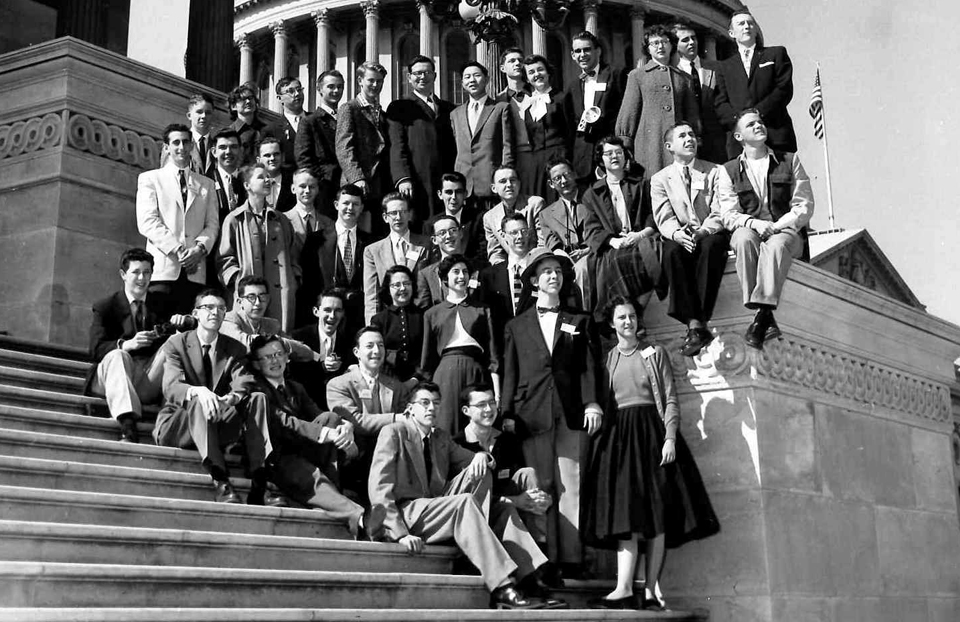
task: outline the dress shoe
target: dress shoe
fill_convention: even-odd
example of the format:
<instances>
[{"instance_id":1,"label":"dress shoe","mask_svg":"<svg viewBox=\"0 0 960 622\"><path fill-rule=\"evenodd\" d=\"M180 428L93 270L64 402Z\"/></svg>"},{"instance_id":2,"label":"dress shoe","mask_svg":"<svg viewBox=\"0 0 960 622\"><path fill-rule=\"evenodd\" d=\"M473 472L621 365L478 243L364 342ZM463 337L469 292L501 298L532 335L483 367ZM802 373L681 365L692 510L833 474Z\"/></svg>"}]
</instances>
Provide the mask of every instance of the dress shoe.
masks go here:
<instances>
[{"instance_id":1,"label":"dress shoe","mask_svg":"<svg viewBox=\"0 0 960 622\"><path fill-rule=\"evenodd\" d=\"M365 510L358 524L354 538L358 541L376 541L379 537L382 531L382 526L386 516L386 511L384 507L378 505Z\"/></svg>"},{"instance_id":2,"label":"dress shoe","mask_svg":"<svg viewBox=\"0 0 960 622\"><path fill-rule=\"evenodd\" d=\"M657 599L653 598L651 599L643 599L640 608L643 610L661 612L666 610L664 608Z\"/></svg>"},{"instance_id":3,"label":"dress shoe","mask_svg":"<svg viewBox=\"0 0 960 622\"><path fill-rule=\"evenodd\" d=\"M539 567L535 573L540 582L549 589L560 589L565 586L562 574L558 566L552 562L548 561Z\"/></svg>"},{"instance_id":4,"label":"dress shoe","mask_svg":"<svg viewBox=\"0 0 960 622\"><path fill-rule=\"evenodd\" d=\"M225 480L215 481L214 484L217 492L216 497L216 502L223 503L237 504L241 503L241 498L235 491L231 483Z\"/></svg>"},{"instance_id":5,"label":"dress shoe","mask_svg":"<svg viewBox=\"0 0 960 622\"><path fill-rule=\"evenodd\" d=\"M773 316L761 310L755 315L754 319L748 327L744 335L745 342L748 346L759 350L763 348L763 345L766 338L766 333Z\"/></svg>"},{"instance_id":6,"label":"dress shoe","mask_svg":"<svg viewBox=\"0 0 960 622\"><path fill-rule=\"evenodd\" d=\"M558 598L554 598L551 594L551 588L543 579L543 575L548 574L541 571L548 566L555 568L549 561L535 571L523 578L518 585L523 594L543 601L542 609L564 609L569 608L569 604L565 601ZM562 584L562 580L559 576L559 572L554 570L555 574L554 581L558 581Z\"/></svg>"},{"instance_id":7,"label":"dress shoe","mask_svg":"<svg viewBox=\"0 0 960 622\"><path fill-rule=\"evenodd\" d=\"M282 494L273 492L267 486L254 482L251 487L247 497L247 505L258 505L270 507L289 507L289 502Z\"/></svg>"},{"instance_id":8,"label":"dress shoe","mask_svg":"<svg viewBox=\"0 0 960 622\"><path fill-rule=\"evenodd\" d=\"M769 322L768 326L764 335L764 341L769 341L781 338L782 333L772 313L770 313L769 318Z\"/></svg>"},{"instance_id":9,"label":"dress shoe","mask_svg":"<svg viewBox=\"0 0 960 622\"><path fill-rule=\"evenodd\" d=\"M118 440L121 442L132 443L139 443L139 432L137 426L137 417L131 413L126 415L120 415L117 419L120 425L120 435Z\"/></svg>"},{"instance_id":10,"label":"dress shoe","mask_svg":"<svg viewBox=\"0 0 960 622\"><path fill-rule=\"evenodd\" d=\"M495 609L541 609L545 604L542 600L526 596L513 585L508 585L497 588L491 593L490 604L490 608Z\"/></svg>"},{"instance_id":11,"label":"dress shoe","mask_svg":"<svg viewBox=\"0 0 960 622\"><path fill-rule=\"evenodd\" d=\"M714 339L714 335L712 331L708 328L704 326L696 329L699 336L702 344L701 349L706 348Z\"/></svg>"},{"instance_id":12,"label":"dress shoe","mask_svg":"<svg viewBox=\"0 0 960 622\"><path fill-rule=\"evenodd\" d=\"M635 597L633 595L617 599L610 599L603 597L599 597L591 599L587 603L589 608L596 609L612 609L616 610L637 609L637 603Z\"/></svg>"}]
</instances>

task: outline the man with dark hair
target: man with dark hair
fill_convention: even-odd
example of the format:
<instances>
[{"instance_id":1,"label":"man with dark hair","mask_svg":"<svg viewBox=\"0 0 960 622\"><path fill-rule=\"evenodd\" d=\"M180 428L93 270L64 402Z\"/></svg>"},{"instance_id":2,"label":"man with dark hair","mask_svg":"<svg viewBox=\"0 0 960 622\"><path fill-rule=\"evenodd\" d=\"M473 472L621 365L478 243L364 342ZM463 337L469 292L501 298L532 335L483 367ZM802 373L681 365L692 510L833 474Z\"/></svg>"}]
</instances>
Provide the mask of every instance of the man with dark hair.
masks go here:
<instances>
[{"instance_id":1,"label":"man with dark hair","mask_svg":"<svg viewBox=\"0 0 960 622\"><path fill-rule=\"evenodd\" d=\"M280 144L282 156L282 168L285 175L290 176L297 167L295 151L295 142L299 128L305 116L304 105L304 93L300 80L294 77L288 76L277 81L275 88L276 94L282 106L281 112L283 119L265 126L262 133L261 145L263 138L270 137L277 139Z\"/></svg>"},{"instance_id":2,"label":"man with dark hair","mask_svg":"<svg viewBox=\"0 0 960 622\"><path fill-rule=\"evenodd\" d=\"M317 321L293 331L291 336L296 340L305 344L318 355L314 361L294 363L291 367L293 377L302 383L313 401L322 408L327 409L326 385L329 380L346 372L350 366L357 362L353 353L353 343L344 329L344 317L345 311L344 292L337 288L329 288L318 295L312 310Z\"/></svg>"},{"instance_id":3,"label":"man with dark hair","mask_svg":"<svg viewBox=\"0 0 960 622\"><path fill-rule=\"evenodd\" d=\"M373 316L381 309L378 295L386 270L395 265L404 265L415 274L428 260L429 238L415 233L411 233L409 226L412 215L408 196L398 192L391 192L384 197L382 203L382 217L391 230L388 236L369 245L363 250L364 308L365 321L369 323Z\"/></svg>"},{"instance_id":4,"label":"man with dark hair","mask_svg":"<svg viewBox=\"0 0 960 622\"><path fill-rule=\"evenodd\" d=\"M614 69L603 61L603 52L599 41L595 35L584 30L572 38L571 57L580 69L579 80L571 85L564 95L564 106L569 120L577 125L573 143L572 164L578 183L587 183L595 179L594 171L599 163L595 157L595 145L599 139L612 133L622 101L626 78L626 71Z\"/></svg>"},{"instance_id":5,"label":"man with dark hair","mask_svg":"<svg viewBox=\"0 0 960 622\"><path fill-rule=\"evenodd\" d=\"M283 332L280 320L265 316L270 298L267 280L261 276L247 275L240 278L236 285L236 300L232 310L227 313L220 328L220 333L237 340L249 348L256 337L266 335L276 335L282 338L292 359L298 361L319 361L319 354L303 343L287 337Z\"/></svg>"},{"instance_id":6,"label":"man with dark hair","mask_svg":"<svg viewBox=\"0 0 960 622\"><path fill-rule=\"evenodd\" d=\"M456 161L454 169L465 177L467 194L473 206L482 213L492 207L496 199L490 188L489 182L496 167L514 165L513 141L514 137L513 117L508 103L497 101L487 95L488 70L475 60L466 64L462 70L462 86L469 98L450 114L456 145Z\"/></svg>"},{"instance_id":7,"label":"man with dark hair","mask_svg":"<svg viewBox=\"0 0 960 622\"><path fill-rule=\"evenodd\" d=\"M215 162L207 172L207 176L214 181L218 206L219 223L221 223L231 211L246 201L246 191L239 173L241 162L241 147L240 138L236 130L227 128L219 131L213 136L213 154Z\"/></svg>"},{"instance_id":8,"label":"man with dark hair","mask_svg":"<svg viewBox=\"0 0 960 622\"><path fill-rule=\"evenodd\" d=\"M295 146L296 165L300 168L309 170L320 184L317 202L317 210L322 214L331 218L335 217L333 206L335 190L340 183L341 171L336 152L337 110L343 95L345 83L343 76L339 71L329 70L324 72L317 78L316 89L319 96L315 111L304 118L297 131Z\"/></svg>"},{"instance_id":9,"label":"man with dark hair","mask_svg":"<svg viewBox=\"0 0 960 622\"><path fill-rule=\"evenodd\" d=\"M231 111L231 117L236 120L228 127L237 132L240 146L240 158L237 167L253 164L256 158L256 147L263 135L266 124L258 115L259 103L256 87L253 83L247 83L234 88L228 95L228 105Z\"/></svg>"},{"instance_id":10,"label":"man with dark hair","mask_svg":"<svg viewBox=\"0 0 960 622\"><path fill-rule=\"evenodd\" d=\"M219 231L216 198L213 182L189 169L192 146L191 129L182 124L171 124L164 130L164 143L171 157L166 166L139 174L136 201L137 231L146 238L146 250L154 257L153 278L149 288L160 317L188 312L193 296L207 283L207 255L213 251Z\"/></svg>"},{"instance_id":11,"label":"man with dark hair","mask_svg":"<svg viewBox=\"0 0 960 622\"><path fill-rule=\"evenodd\" d=\"M193 145L190 167L193 171L206 175L215 162L211 156L212 146L212 129L211 125L214 108L213 99L206 93L196 93L188 99L186 116L190 122ZM161 167L166 164L170 156L165 149L161 155Z\"/></svg>"},{"instance_id":12,"label":"man with dark hair","mask_svg":"<svg viewBox=\"0 0 960 622\"><path fill-rule=\"evenodd\" d=\"M732 14L728 33L737 45L737 52L719 64L717 78L717 90L715 98L715 109L721 123L729 133L727 140L727 156L734 159L741 151L741 143L732 135L736 130L738 112L748 108L755 108L766 124L768 135L768 147L777 151L793 153L797 151L797 142L792 121L787 109L793 95L792 64L785 48L780 46L765 47L760 29L754 17L744 8Z\"/></svg>"},{"instance_id":13,"label":"man with dark hair","mask_svg":"<svg viewBox=\"0 0 960 622\"><path fill-rule=\"evenodd\" d=\"M446 299L448 289L446 284L440 279L438 270L440 262L444 259L455 254L463 254L463 229L455 217L445 214L433 218L431 222L432 241L437 252L437 260L418 271L416 276L417 282L417 295L414 303L420 308L425 310Z\"/></svg>"},{"instance_id":14,"label":"man with dark hair","mask_svg":"<svg viewBox=\"0 0 960 622\"><path fill-rule=\"evenodd\" d=\"M719 121L715 108L715 102L717 83L717 63L701 59L698 54L699 48L698 35L690 24L680 22L673 25L671 29L677 41L677 68L691 78L693 88L699 103L701 134L698 138L698 155L699 160L719 164L727 161L726 140L726 133Z\"/></svg>"},{"instance_id":15,"label":"man with dark hair","mask_svg":"<svg viewBox=\"0 0 960 622\"><path fill-rule=\"evenodd\" d=\"M424 233L432 237L434 246L431 252L431 259L437 261L441 258L436 237L435 224L441 217L451 217L457 222L459 229L458 241L462 241L462 245L457 252L464 254L479 266L487 264L486 241L483 230L482 211L475 206L467 203L467 181L465 176L459 172L443 173L438 195L444 211L427 222Z\"/></svg>"},{"instance_id":16,"label":"man with dark hair","mask_svg":"<svg viewBox=\"0 0 960 622\"><path fill-rule=\"evenodd\" d=\"M508 254L508 246L502 235L501 225L504 217L516 213L522 213L526 218L529 226L530 246L542 245L542 237L539 224L540 214L545 205L544 199L538 196L527 195L521 192L521 184L518 171L514 168L501 166L494 171L491 187L500 200L495 206L483 215L483 224L487 247L487 255L491 264L496 264L505 260Z\"/></svg>"},{"instance_id":17,"label":"man with dark hair","mask_svg":"<svg viewBox=\"0 0 960 622\"><path fill-rule=\"evenodd\" d=\"M527 266L527 256L534 247L530 233L530 223L524 214L515 212L502 218L500 227L501 235L507 250L506 260L497 263L482 270L480 274L481 290L481 299L490 308L495 330L495 336L502 353L504 330L506 323L516 315L526 292L522 275Z\"/></svg>"},{"instance_id":18,"label":"man with dark hair","mask_svg":"<svg viewBox=\"0 0 960 622\"><path fill-rule=\"evenodd\" d=\"M236 340L218 333L227 309L223 297L215 289L200 291L195 300L193 315L197 322L197 329L172 336L163 346L164 357L163 392L165 404L158 415L153 434L157 445L182 448L195 446L201 456L201 464L214 481L217 502L232 503L242 502L231 484L222 450L226 445L243 439L253 486L250 492L266 489L268 449L267 402L263 393L251 393L254 381L246 367L247 348Z\"/></svg>"},{"instance_id":19,"label":"man with dark hair","mask_svg":"<svg viewBox=\"0 0 960 622\"><path fill-rule=\"evenodd\" d=\"M596 263L586 239L585 223L590 209L582 203L574 169L570 162L561 158L555 158L546 165L548 185L558 193L558 199L543 210L540 215L540 225L545 247L554 250L561 250L568 255L573 262L576 281L582 293L582 308L592 308L594 280Z\"/></svg>"},{"instance_id":20,"label":"man with dark hair","mask_svg":"<svg viewBox=\"0 0 960 622\"><path fill-rule=\"evenodd\" d=\"M161 396L161 384L163 369L163 357L160 347L175 326L184 328L190 323L185 316L177 315L170 318L159 315L148 292L154 264L154 257L144 249L135 248L125 251L121 257L119 271L124 289L94 303L90 334L90 354L94 364L89 370L85 387L85 395L105 396L110 415L119 423L121 430L120 441L136 443L140 441L137 425L142 413L142 403L155 403Z\"/></svg>"},{"instance_id":21,"label":"man with dark hair","mask_svg":"<svg viewBox=\"0 0 960 622\"><path fill-rule=\"evenodd\" d=\"M453 170L457 149L449 117L455 105L434 95L436 68L433 60L425 56L416 56L407 64L408 81L412 89L412 95L393 101L387 109L390 138L390 169L396 189L410 201L414 210L414 230L419 231L428 219L442 211L436 193L439 188L441 174Z\"/></svg>"},{"instance_id":22,"label":"man with dark hair","mask_svg":"<svg viewBox=\"0 0 960 622\"><path fill-rule=\"evenodd\" d=\"M736 267L742 290L744 306L757 312L745 335L745 343L761 350L765 341L779 337L781 333L772 313L778 305L788 271L795 258L808 259L807 227L814 210L814 201L809 179L796 154L768 148L766 126L759 112L752 108L739 114L734 127L734 137L742 147L742 154L724 165L720 171L718 188L721 217L726 228L732 232L731 245L736 253Z\"/></svg>"},{"instance_id":23,"label":"man with dark hair","mask_svg":"<svg viewBox=\"0 0 960 622\"><path fill-rule=\"evenodd\" d=\"M267 205L279 212L287 212L297 203L292 191L292 172L287 169L281 143L278 139L268 135L262 139L257 147L257 162L263 165L270 179L270 194L266 197Z\"/></svg>"}]
</instances>

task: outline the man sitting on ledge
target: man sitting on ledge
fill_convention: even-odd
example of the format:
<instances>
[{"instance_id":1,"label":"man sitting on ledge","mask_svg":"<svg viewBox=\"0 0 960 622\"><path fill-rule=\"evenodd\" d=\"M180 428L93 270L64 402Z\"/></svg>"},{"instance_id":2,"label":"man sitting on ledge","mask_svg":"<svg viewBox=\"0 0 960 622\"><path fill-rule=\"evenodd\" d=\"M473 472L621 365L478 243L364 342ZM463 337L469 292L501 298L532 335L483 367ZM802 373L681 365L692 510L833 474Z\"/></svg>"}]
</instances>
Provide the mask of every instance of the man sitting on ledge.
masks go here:
<instances>
[{"instance_id":1,"label":"man sitting on ledge","mask_svg":"<svg viewBox=\"0 0 960 622\"><path fill-rule=\"evenodd\" d=\"M757 312L744 337L748 346L761 350L765 341L779 337L781 333L772 313L778 306L781 291L793 260L808 254L806 229L814 210L814 202L809 179L795 153L777 152L767 147L767 129L757 109L746 109L735 120L734 137L743 147L743 153L723 166L719 176L719 193L721 217L726 228L732 231L731 245L736 253L736 267L742 290L744 306Z\"/></svg>"}]
</instances>

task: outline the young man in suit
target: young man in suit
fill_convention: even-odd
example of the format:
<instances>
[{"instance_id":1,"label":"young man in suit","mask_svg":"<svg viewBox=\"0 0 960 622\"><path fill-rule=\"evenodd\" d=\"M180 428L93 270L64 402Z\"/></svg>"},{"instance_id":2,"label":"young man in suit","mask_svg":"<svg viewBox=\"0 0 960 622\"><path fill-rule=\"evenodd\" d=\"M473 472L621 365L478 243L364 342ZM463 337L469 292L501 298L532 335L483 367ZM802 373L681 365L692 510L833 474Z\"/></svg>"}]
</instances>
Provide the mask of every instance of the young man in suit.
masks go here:
<instances>
[{"instance_id":1,"label":"young man in suit","mask_svg":"<svg viewBox=\"0 0 960 622\"><path fill-rule=\"evenodd\" d=\"M721 123L728 132L727 153L729 158L736 158L741 152L741 146L733 135L738 113L747 108L756 108L768 127L768 148L784 152L797 152L797 142L792 121L787 109L793 95L792 64L785 48L778 46L765 47L760 29L754 18L746 9L734 12L730 22L729 35L737 44L737 53L722 61L718 67L715 109Z\"/></svg>"},{"instance_id":2,"label":"young man in suit","mask_svg":"<svg viewBox=\"0 0 960 622\"><path fill-rule=\"evenodd\" d=\"M390 135L390 169L396 189L409 200L414 208L414 229L419 232L427 220L442 211L437 195L442 174L453 170L457 149L450 118L454 105L435 96L436 67L432 58L416 55L407 66L408 81L412 89L412 95L393 101L386 110Z\"/></svg>"},{"instance_id":3,"label":"young man in suit","mask_svg":"<svg viewBox=\"0 0 960 622\"><path fill-rule=\"evenodd\" d=\"M487 246L487 255L490 263L494 265L506 260L508 253L507 245L502 235L501 225L504 217L516 213L520 213L527 217L531 246L542 245L542 236L539 225L539 216L545 205L544 199L538 196L529 196L521 193L519 174L516 169L502 166L495 170L492 179L492 190L501 199L496 205L483 215L483 225Z\"/></svg>"},{"instance_id":4,"label":"young man in suit","mask_svg":"<svg viewBox=\"0 0 960 622\"><path fill-rule=\"evenodd\" d=\"M373 217L380 208L380 200L391 188L389 134L386 116L380 105L379 99L387 72L383 65L367 60L356 70L359 87L357 97L343 104L338 111L336 138L336 155L342 171L340 185L352 184L363 191L364 206L370 215L371 220L366 228L376 234L385 233L386 226Z\"/></svg>"},{"instance_id":5,"label":"young man in suit","mask_svg":"<svg viewBox=\"0 0 960 622\"><path fill-rule=\"evenodd\" d=\"M238 167L253 164L256 159L256 146L262 138L266 124L258 115L259 103L255 85L248 83L237 87L228 94L228 104L234 121L228 128L236 132L239 139L240 149L240 155Z\"/></svg>"},{"instance_id":6,"label":"young man in suit","mask_svg":"<svg viewBox=\"0 0 960 622\"><path fill-rule=\"evenodd\" d=\"M329 70L322 73L317 79L316 84L319 97L315 111L304 118L298 129L295 144L296 167L309 170L320 184L317 208L320 213L331 218L335 217L333 206L335 193L340 183L341 171L336 152L337 110L343 95L345 83L342 74L335 70Z\"/></svg>"},{"instance_id":7,"label":"young man in suit","mask_svg":"<svg viewBox=\"0 0 960 622\"><path fill-rule=\"evenodd\" d=\"M214 290L204 290L196 297L193 314L198 324L196 330L174 335L163 345L164 355L163 392L165 404L158 415L153 434L157 445L182 448L195 446L199 452L202 465L212 478L218 502L233 503L242 502L231 484L223 453L225 446L242 438L253 483L252 492L265 489L267 474L265 467L269 452L269 434L267 428L267 404L263 393L252 393L253 378L246 367L247 348L236 340L218 333L227 309L223 297Z\"/></svg>"},{"instance_id":8,"label":"young man in suit","mask_svg":"<svg viewBox=\"0 0 960 622\"><path fill-rule=\"evenodd\" d=\"M595 170L599 162L595 159L596 143L600 138L612 134L623 98L624 87L626 83L626 72L615 69L604 63L600 42L593 33L582 31L572 38L571 57L580 69L579 80L572 84L564 95L564 103L568 119L576 125L572 154L572 165L578 183L588 183L595 178Z\"/></svg>"},{"instance_id":9,"label":"young man in suit","mask_svg":"<svg viewBox=\"0 0 960 622\"><path fill-rule=\"evenodd\" d=\"M344 308L344 293L336 288L329 288L320 294L312 311L317 321L293 331L291 337L307 346L319 356L315 360L308 362L295 362L291 367L292 376L303 384L311 398L321 408L327 409L326 385L329 380L346 372L349 367L356 362L353 352L353 343L343 330Z\"/></svg>"},{"instance_id":10,"label":"young man in suit","mask_svg":"<svg viewBox=\"0 0 960 622\"><path fill-rule=\"evenodd\" d=\"M301 256L303 283L299 291L297 318L296 325L302 326L311 322L312 310L318 295L326 288L336 287L344 290L344 306L346 314L346 329L348 335L363 325L363 282L362 259L365 248L370 242L369 234L359 229L358 221L363 211L363 192L359 187L349 184L339 190L336 199L337 219L332 230L319 230L307 236Z\"/></svg>"},{"instance_id":11,"label":"young man in suit","mask_svg":"<svg viewBox=\"0 0 960 622\"><path fill-rule=\"evenodd\" d=\"M257 148L257 161L263 165L270 178L270 193L267 197L267 205L279 212L287 212L296 204L297 200L292 191L292 173L286 169L282 146L278 139L269 136L262 139Z\"/></svg>"},{"instance_id":12,"label":"young man in suit","mask_svg":"<svg viewBox=\"0 0 960 622\"><path fill-rule=\"evenodd\" d=\"M764 342L779 337L781 333L773 314L778 305L788 271L794 259L808 259L807 227L814 210L814 200L809 179L796 154L771 149L766 145L768 134L764 121L757 109L742 111L735 124L734 137L742 145L743 153L723 166L720 172L718 188L721 217L725 227L732 232L730 244L736 252L736 267L742 290L744 306L757 312L744 337L747 345L761 350Z\"/></svg>"},{"instance_id":13,"label":"young man in suit","mask_svg":"<svg viewBox=\"0 0 960 622\"><path fill-rule=\"evenodd\" d=\"M581 308L590 308L594 299L593 288L596 265L586 238L585 223L590 209L581 202L580 191L576 181L575 172L571 163L562 159L553 159L547 165L548 185L558 193L558 199L543 210L540 216L540 225L545 247L554 250L561 250L567 254L574 263L574 271L576 282L582 293Z\"/></svg>"},{"instance_id":14,"label":"young man in suit","mask_svg":"<svg viewBox=\"0 0 960 622\"><path fill-rule=\"evenodd\" d=\"M600 429L602 410L597 401L595 355L589 332L589 316L568 311L560 306L563 283L563 258L546 249L537 248L531 253L523 277L534 286L537 303L506 324L503 385L501 399L505 431L516 430L524 439L523 450L526 461L536 471L541 487L558 502L547 513L548 557L568 574L575 575L581 570L582 552L579 536L580 468L585 459L587 434L592 435Z\"/></svg>"},{"instance_id":15,"label":"young man in suit","mask_svg":"<svg viewBox=\"0 0 960 622\"><path fill-rule=\"evenodd\" d=\"M513 142L514 134L512 115L509 104L497 101L487 95L488 70L475 60L466 64L462 70L462 86L469 98L450 114L456 145L456 160L454 169L465 177L466 185L465 189L471 205L482 213L486 211L496 203L496 198L489 185L494 170L501 166L514 166Z\"/></svg>"},{"instance_id":16,"label":"young man in suit","mask_svg":"<svg viewBox=\"0 0 960 622\"><path fill-rule=\"evenodd\" d=\"M500 609L527 609L544 608L549 603L539 598L525 596L516 581L528 576L547 561L519 519L508 525L501 542L489 524L488 511L492 479L490 469L495 468L491 454L485 452L475 453L457 445L443 429L436 427L441 395L438 385L425 382L418 385L412 393L408 408L409 416L384 428L379 434L369 477L369 495L372 507L381 510L383 517L381 539L401 543L410 554L421 554L424 544L454 540L461 551L478 569L491 594L490 607ZM561 601L551 601L553 607L567 606Z\"/></svg>"},{"instance_id":17,"label":"young man in suit","mask_svg":"<svg viewBox=\"0 0 960 622\"><path fill-rule=\"evenodd\" d=\"M215 163L208 172L207 176L214 181L218 206L218 217L221 224L231 211L246 201L246 191L239 173L241 162L241 149L239 136L234 129L224 129L216 133L213 138L214 142L213 152Z\"/></svg>"},{"instance_id":18,"label":"young man in suit","mask_svg":"<svg viewBox=\"0 0 960 622\"><path fill-rule=\"evenodd\" d=\"M205 93L199 93L189 97L186 116L189 120L193 143L190 167L193 171L207 176L210 169L216 161L211 154L213 145L211 121L213 116L214 106L212 98ZM161 153L161 167L165 165L171 155L165 150Z\"/></svg>"},{"instance_id":19,"label":"young man in suit","mask_svg":"<svg viewBox=\"0 0 960 622\"><path fill-rule=\"evenodd\" d=\"M667 130L664 136L665 149L673 156L673 163L653 176L651 180L651 198L654 218L662 238L662 265L670 286L668 315L685 324L689 329L680 352L685 356L695 356L714 339L707 324L712 314L727 261L729 234L724 228L720 217L719 186L720 166L697 159L698 139L692 125L681 123Z\"/></svg>"},{"instance_id":20,"label":"young man in suit","mask_svg":"<svg viewBox=\"0 0 960 622\"><path fill-rule=\"evenodd\" d=\"M685 23L677 23L671 29L677 40L677 68L689 76L700 105L701 134L698 138L698 158L704 161L720 164L727 160L726 133L717 116L715 105L717 82L717 66L714 62L702 60L698 55L699 47L697 35L693 27Z\"/></svg>"},{"instance_id":21,"label":"young man in suit","mask_svg":"<svg viewBox=\"0 0 960 622\"><path fill-rule=\"evenodd\" d=\"M207 257L213 250L220 230L213 182L189 169L192 147L191 130L183 124L173 124L164 129L164 142L171 157L166 166L139 174L136 201L137 231L147 239L146 250L154 257L154 274L149 288L160 315L168 317L176 313L188 313L193 297L207 282Z\"/></svg>"},{"instance_id":22,"label":"young man in suit","mask_svg":"<svg viewBox=\"0 0 960 622\"><path fill-rule=\"evenodd\" d=\"M527 81L523 60L526 55L522 49L515 47L511 47L501 52L499 69L504 77L506 85L502 91L497 94L496 101L510 105L513 150L515 159L518 152L530 150L530 141L520 107L529 105L528 99L533 95L533 88ZM515 162L514 166L519 165Z\"/></svg>"},{"instance_id":23,"label":"young man in suit","mask_svg":"<svg viewBox=\"0 0 960 622\"><path fill-rule=\"evenodd\" d=\"M452 216L444 214L433 219L431 228L432 232L432 241L440 259L423 268L416 273L417 285L417 293L414 304L425 310L446 299L448 288L440 279L438 270L440 262L445 258L455 254L462 254L463 240L463 230L456 218Z\"/></svg>"},{"instance_id":24,"label":"young man in suit","mask_svg":"<svg viewBox=\"0 0 960 622\"><path fill-rule=\"evenodd\" d=\"M384 197L382 203L382 219L391 228L388 236L369 245L363 250L364 314L367 324L380 309L379 294L385 272L394 265L404 265L416 275L419 269L427 263L430 241L428 237L410 232L410 222L412 215L409 198L404 194L397 192L391 192Z\"/></svg>"},{"instance_id":25,"label":"young man in suit","mask_svg":"<svg viewBox=\"0 0 960 622\"><path fill-rule=\"evenodd\" d=\"M305 117L304 105L304 92L300 81L296 78L288 76L279 80L276 84L275 90L282 107L282 120L266 125L262 132L261 143L265 137L275 138L281 146L283 174L290 177L297 167L295 149L295 143L299 128Z\"/></svg>"},{"instance_id":26,"label":"young man in suit","mask_svg":"<svg viewBox=\"0 0 960 622\"><path fill-rule=\"evenodd\" d=\"M160 347L168 335L159 333L154 329L168 320L179 327L188 323L184 316L178 315L168 318L158 315L147 292L154 266L153 256L143 249L135 248L124 251L120 261L120 276L124 289L94 303L90 334L90 354L94 364L89 371L85 387L85 394L105 397L110 414L120 425L120 441L139 443L137 425L142 413L142 403L155 403L161 396L161 384L163 369L163 357Z\"/></svg>"},{"instance_id":27,"label":"young man in suit","mask_svg":"<svg viewBox=\"0 0 960 622\"><path fill-rule=\"evenodd\" d=\"M298 169L293 175L291 189L297 203L292 208L284 213L292 225L294 236L293 256L298 262L308 234L321 230L331 232L335 230L335 221L321 213L316 207L317 198L320 192L320 184L314 174L309 169ZM331 212L336 215L335 208Z\"/></svg>"},{"instance_id":28,"label":"young man in suit","mask_svg":"<svg viewBox=\"0 0 960 622\"><path fill-rule=\"evenodd\" d=\"M458 224L463 246L458 252L465 255L479 267L487 264L486 241L483 230L482 213L475 205L467 204L467 181L464 175L458 172L444 173L441 179L441 187L437 193L443 207L443 212L429 220L423 234L434 236L434 225L441 217L452 217ZM434 241L434 248L431 252L431 259L436 261L442 258L436 248L436 241Z\"/></svg>"},{"instance_id":29,"label":"young man in suit","mask_svg":"<svg viewBox=\"0 0 960 622\"><path fill-rule=\"evenodd\" d=\"M528 255L532 249L529 232L529 223L523 214L515 213L502 218L501 224L502 236L507 247L507 260L488 267L480 272L480 282L481 299L490 309L498 344L502 352L504 329L508 321L515 317L526 292L524 286L525 280L522 276L527 267Z\"/></svg>"}]
</instances>

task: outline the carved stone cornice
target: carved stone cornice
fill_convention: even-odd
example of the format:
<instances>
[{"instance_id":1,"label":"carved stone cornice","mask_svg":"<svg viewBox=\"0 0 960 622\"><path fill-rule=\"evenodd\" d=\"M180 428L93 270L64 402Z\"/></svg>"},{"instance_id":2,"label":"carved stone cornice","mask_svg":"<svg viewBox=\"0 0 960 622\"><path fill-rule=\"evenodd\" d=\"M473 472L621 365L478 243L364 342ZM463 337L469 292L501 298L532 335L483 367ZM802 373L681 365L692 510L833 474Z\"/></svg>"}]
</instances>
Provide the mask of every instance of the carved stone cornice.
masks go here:
<instances>
[{"instance_id":1,"label":"carved stone cornice","mask_svg":"<svg viewBox=\"0 0 960 622\"><path fill-rule=\"evenodd\" d=\"M600 4L601 4L602 0L583 0L582 5L584 11L597 11Z\"/></svg>"},{"instance_id":2,"label":"carved stone cornice","mask_svg":"<svg viewBox=\"0 0 960 622\"><path fill-rule=\"evenodd\" d=\"M25 154L48 149L61 145L67 116L66 112L60 114L52 113L0 126L0 160Z\"/></svg>"}]
</instances>

